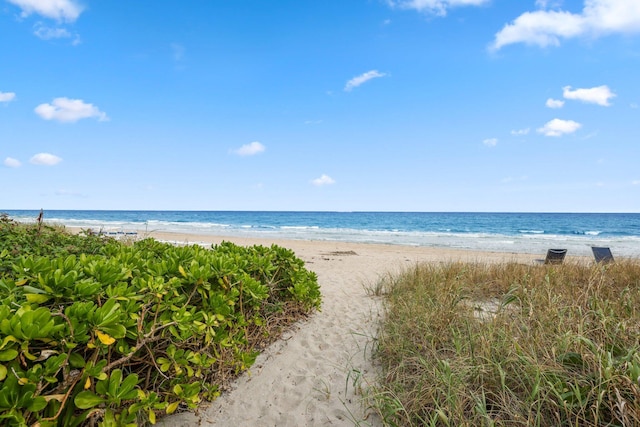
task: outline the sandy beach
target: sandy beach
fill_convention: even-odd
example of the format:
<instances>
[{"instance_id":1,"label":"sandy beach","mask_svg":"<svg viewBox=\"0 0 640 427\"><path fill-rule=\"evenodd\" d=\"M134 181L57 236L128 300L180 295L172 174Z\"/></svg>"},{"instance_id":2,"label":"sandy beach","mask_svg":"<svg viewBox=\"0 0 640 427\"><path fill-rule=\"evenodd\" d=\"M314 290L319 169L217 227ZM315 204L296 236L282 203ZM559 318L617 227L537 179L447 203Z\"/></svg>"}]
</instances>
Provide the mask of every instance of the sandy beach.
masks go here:
<instances>
[{"instance_id":1,"label":"sandy beach","mask_svg":"<svg viewBox=\"0 0 640 427\"><path fill-rule=\"evenodd\" d=\"M492 262L515 261L529 263L540 255L464 251L450 249L317 241L270 240L189 235L156 232L151 236L159 240L182 244L208 244L229 241L242 245L268 245L275 244L292 249L306 264L307 268L317 273L323 296L322 310L301 322L261 354L250 371L240 377L233 386L214 402L204 405L195 413L183 413L164 418L159 424L165 426L323 426L381 425L379 421L362 407L358 388L375 378L375 369L371 362L372 339L381 314L381 299L370 295L366 290L385 275L396 272L420 262Z\"/></svg>"}]
</instances>

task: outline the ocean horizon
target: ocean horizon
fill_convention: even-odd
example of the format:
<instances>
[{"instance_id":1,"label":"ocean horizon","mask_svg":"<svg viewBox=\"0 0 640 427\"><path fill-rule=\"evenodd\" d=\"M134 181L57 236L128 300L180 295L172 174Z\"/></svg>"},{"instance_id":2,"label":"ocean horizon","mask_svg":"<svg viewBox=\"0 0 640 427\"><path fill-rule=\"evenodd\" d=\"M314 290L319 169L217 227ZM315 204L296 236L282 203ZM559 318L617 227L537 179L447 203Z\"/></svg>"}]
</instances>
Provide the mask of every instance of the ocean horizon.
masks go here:
<instances>
[{"instance_id":1,"label":"ocean horizon","mask_svg":"<svg viewBox=\"0 0 640 427\"><path fill-rule=\"evenodd\" d=\"M640 258L640 213L567 213L449 212L401 212L263 211L152 211L130 210L46 210L43 217L46 223L95 230L144 233L156 231L182 233L194 235L215 235L225 237L255 237L259 238L356 242L435 247L484 251L544 254L548 248L567 248L570 255L591 256L591 246L609 246L616 257ZM32 222L38 217L40 210L0 210L19 222Z\"/></svg>"}]
</instances>

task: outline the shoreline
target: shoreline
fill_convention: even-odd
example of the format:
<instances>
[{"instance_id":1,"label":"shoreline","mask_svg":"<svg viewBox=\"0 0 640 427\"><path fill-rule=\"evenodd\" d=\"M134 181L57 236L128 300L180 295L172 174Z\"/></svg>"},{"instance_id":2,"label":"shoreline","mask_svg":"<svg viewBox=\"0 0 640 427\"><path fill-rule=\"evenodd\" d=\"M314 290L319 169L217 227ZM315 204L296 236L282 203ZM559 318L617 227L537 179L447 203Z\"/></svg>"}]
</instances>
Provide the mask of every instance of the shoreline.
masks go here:
<instances>
[{"instance_id":1,"label":"shoreline","mask_svg":"<svg viewBox=\"0 0 640 427\"><path fill-rule=\"evenodd\" d=\"M528 252L503 252L433 246L421 246L386 243L370 243L324 240L254 237L245 237L222 235L188 233L168 231L156 231L142 232L138 231L136 235L123 234L124 238L140 239L150 237L162 242L181 245L196 244L207 246L220 243L226 241L245 246L252 245L258 245L269 246L273 244L291 249L299 256L314 253L314 247L324 248L325 252L343 252L354 251L366 252L371 250L395 256L401 253L415 261L436 262L512 262L521 262L528 263L544 257L546 253ZM582 260L590 258L583 256L573 256L569 254L565 260ZM82 227L65 226L70 232L78 233L82 231Z\"/></svg>"}]
</instances>

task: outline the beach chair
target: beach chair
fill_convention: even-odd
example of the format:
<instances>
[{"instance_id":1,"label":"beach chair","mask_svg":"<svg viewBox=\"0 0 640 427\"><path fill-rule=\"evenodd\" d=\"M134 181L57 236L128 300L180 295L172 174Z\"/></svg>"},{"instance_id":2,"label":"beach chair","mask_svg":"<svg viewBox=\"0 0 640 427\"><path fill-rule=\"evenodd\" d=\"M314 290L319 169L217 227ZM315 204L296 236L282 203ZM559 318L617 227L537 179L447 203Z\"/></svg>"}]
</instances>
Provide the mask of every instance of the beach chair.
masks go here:
<instances>
[{"instance_id":1,"label":"beach chair","mask_svg":"<svg viewBox=\"0 0 640 427\"><path fill-rule=\"evenodd\" d=\"M614 261L613 256L609 247L598 247L594 246L591 247L596 263L609 263Z\"/></svg>"},{"instance_id":2,"label":"beach chair","mask_svg":"<svg viewBox=\"0 0 640 427\"><path fill-rule=\"evenodd\" d=\"M539 259L535 261L543 264L562 264L567 253L567 249L548 249L545 259Z\"/></svg>"}]
</instances>

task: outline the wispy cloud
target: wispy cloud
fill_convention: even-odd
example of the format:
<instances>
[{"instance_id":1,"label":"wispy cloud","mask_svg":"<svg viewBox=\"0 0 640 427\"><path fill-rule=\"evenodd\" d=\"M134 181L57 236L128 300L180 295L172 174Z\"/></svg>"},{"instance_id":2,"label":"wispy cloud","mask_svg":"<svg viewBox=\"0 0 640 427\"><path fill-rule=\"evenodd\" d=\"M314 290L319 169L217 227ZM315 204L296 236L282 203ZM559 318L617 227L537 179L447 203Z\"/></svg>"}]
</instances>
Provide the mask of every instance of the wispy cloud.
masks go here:
<instances>
[{"instance_id":1,"label":"wispy cloud","mask_svg":"<svg viewBox=\"0 0 640 427\"><path fill-rule=\"evenodd\" d=\"M312 184L316 186L322 186L335 184L335 180L329 176L323 173L320 177L315 179L311 181Z\"/></svg>"},{"instance_id":2,"label":"wispy cloud","mask_svg":"<svg viewBox=\"0 0 640 427\"><path fill-rule=\"evenodd\" d=\"M572 90L571 86L565 86L563 89L563 97L567 99L578 100L587 103L592 103L603 106L610 106L610 99L617 96L611 91L607 85L603 85L598 87L588 88L581 88Z\"/></svg>"},{"instance_id":3,"label":"wispy cloud","mask_svg":"<svg viewBox=\"0 0 640 427\"><path fill-rule=\"evenodd\" d=\"M524 128L526 129L512 130L511 133L512 135L517 136L523 136L529 134L530 130L530 128Z\"/></svg>"},{"instance_id":4,"label":"wispy cloud","mask_svg":"<svg viewBox=\"0 0 640 427\"><path fill-rule=\"evenodd\" d=\"M545 102L546 107L554 109L558 109L563 107L565 103L564 101L550 98Z\"/></svg>"},{"instance_id":5,"label":"wispy cloud","mask_svg":"<svg viewBox=\"0 0 640 427\"><path fill-rule=\"evenodd\" d=\"M53 39L58 38L71 38L71 33L67 29L58 27L54 28L46 26L41 23L37 23L35 27L34 34L38 37L45 40Z\"/></svg>"},{"instance_id":6,"label":"wispy cloud","mask_svg":"<svg viewBox=\"0 0 640 427\"><path fill-rule=\"evenodd\" d=\"M504 26L495 36L491 49L498 50L509 44L522 43L543 47L560 45L560 40L578 37L588 37L595 38L610 34L621 33L640 33L640 2L636 0L584 0L583 10L579 13L573 13L561 10L546 10L546 9L523 13L512 22ZM538 0L537 5L546 8L548 2Z\"/></svg>"},{"instance_id":7,"label":"wispy cloud","mask_svg":"<svg viewBox=\"0 0 640 427\"><path fill-rule=\"evenodd\" d=\"M46 120L55 120L61 122L65 122L72 123L82 119L91 118L96 118L100 121L108 121L109 119L105 113L99 110L96 106L79 99L71 99L64 97L53 99L52 104L46 103L40 104L35 108L35 112L42 118Z\"/></svg>"},{"instance_id":8,"label":"wispy cloud","mask_svg":"<svg viewBox=\"0 0 640 427\"><path fill-rule=\"evenodd\" d=\"M579 123L572 120L564 120L556 118L548 122L541 128L537 129L538 132L547 136L558 137L566 134L570 134L576 132L582 125Z\"/></svg>"},{"instance_id":9,"label":"wispy cloud","mask_svg":"<svg viewBox=\"0 0 640 427\"><path fill-rule=\"evenodd\" d=\"M346 83L344 90L348 92L357 87L365 83L370 80L383 77L387 75L386 73L381 73L376 70L371 70L353 78Z\"/></svg>"},{"instance_id":10,"label":"wispy cloud","mask_svg":"<svg viewBox=\"0 0 640 427\"><path fill-rule=\"evenodd\" d=\"M3 164L7 167L12 168L17 168L21 166L23 164L18 160L14 158L8 157L4 160Z\"/></svg>"},{"instance_id":11,"label":"wispy cloud","mask_svg":"<svg viewBox=\"0 0 640 427\"><path fill-rule=\"evenodd\" d=\"M484 139L483 142L484 145L490 147L495 147L498 143L498 139L496 138L487 138L489 139Z\"/></svg>"},{"instance_id":12,"label":"wispy cloud","mask_svg":"<svg viewBox=\"0 0 640 427\"><path fill-rule=\"evenodd\" d=\"M640 180L634 180L633 182L632 180L632 185L640 185Z\"/></svg>"},{"instance_id":13,"label":"wispy cloud","mask_svg":"<svg viewBox=\"0 0 640 427\"><path fill-rule=\"evenodd\" d=\"M0 102L5 103L11 102L12 101L16 98L16 94L13 92L0 92Z\"/></svg>"},{"instance_id":14,"label":"wispy cloud","mask_svg":"<svg viewBox=\"0 0 640 427\"><path fill-rule=\"evenodd\" d=\"M387 0L387 4L391 7L405 9L410 9L439 16L445 16L448 10L455 7L470 6L478 6L488 4L491 0Z\"/></svg>"},{"instance_id":15,"label":"wispy cloud","mask_svg":"<svg viewBox=\"0 0 640 427\"><path fill-rule=\"evenodd\" d=\"M21 16L26 17L34 13L47 18L59 21L73 22L79 17L83 10L83 8L78 1L74 0L6 0L9 2L19 7L22 11Z\"/></svg>"},{"instance_id":16,"label":"wispy cloud","mask_svg":"<svg viewBox=\"0 0 640 427\"><path fill-rule=\"evenodd\" d=\"M65 28L59 27L51 27L47 26L40 22L37 22L34 27L34 35L43 40L59 39L66 38L73 38L72 43L74 46L82 43L78 34L73 34Z\"/></svg>"},{"instance_id":17,"label":"wispy cloud","mask_svg":"<svg viewBox=\"0 0 640 427\"><path fill-rule=\"evenodd\" d=\"M39 153L30 158L30 163L36 165L53 166L61 162L62 158L52 154L48 153Z\"/></svg>"},{"instance_id":18,"label":"wispy cloud","mask_svg":"<svg viewBox=\"0 0 640 427\"><path fill-rule=\"evenodd\" d=\"M239 156L252 156L263 152L267 149L264 145L257 141L255 141L248 144L246 144L235 150L232 151Z\"/></svg>"}]
</instances>

